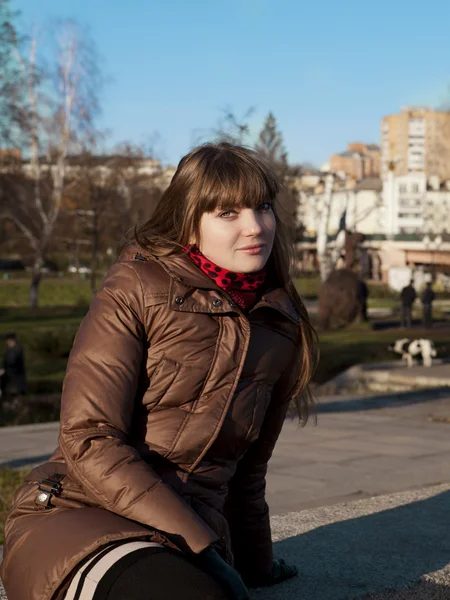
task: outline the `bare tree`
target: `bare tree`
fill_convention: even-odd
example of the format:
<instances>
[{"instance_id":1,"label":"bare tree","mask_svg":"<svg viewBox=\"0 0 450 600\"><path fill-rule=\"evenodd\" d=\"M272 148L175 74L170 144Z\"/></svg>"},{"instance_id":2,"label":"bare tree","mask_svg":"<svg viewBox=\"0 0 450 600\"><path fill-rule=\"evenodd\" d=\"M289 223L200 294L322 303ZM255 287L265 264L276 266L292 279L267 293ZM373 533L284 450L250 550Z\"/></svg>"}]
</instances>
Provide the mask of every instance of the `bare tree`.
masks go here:
<instances>
[{"instance_id":1,"label":"bare tree","mask_svg":"<svg viewBox=\"0 0 450 600\"><path fill-rule=\"evenodd\" d=\"M325 182L325 187L323 195L323 201L320 212L320 216L317 233L317 253L320 266L320 277L322 282L325 282L331 272L332 268L328 245L328 227L331 210L333 192L334 178L331 173L327 175Z\"/></svg>"},{"instance_id":2,"label":"bare tree","mask_svg":"<svg viewBox=\"0 0 450 600\"><path fill-rule=\"evenodd\" d=\"M206 130L202 130L194 132L194 143L195 145L212 138L217 142L225 142L238 145L248 146L252 146L251 131L249 120L255 111L254 107L248 108L241 117L237 116L234 112L231 107L226 107L221 110L221 114L215 127Z\"/></svg>"},{"instance_id":3,"label":"bare tree","mask_svg":"<svg viewBox=\"0 0 450 600\"><path fill-rule=\"evenodd\" d=\"M153 145L138 145L128 142L116 146L114 153L114 160L115 184L120 194L122 210L122 224L128 228L132 227L149 219L159 201L163 191L168 184L161 163L155 156Z\"/></svg>"},{"instance_id":4,"label":"bare tree","mask_svg":"<svg viewBox=\"0 0 450 600\"><path fill-rule=\"evenodd\" d=\"M99 110L98 95L102 82L98 66L97 55L86 31L70 19L59 24L53 54L54 63L50 68L44 69L38 55L38 39L36 34L31 38L28 58L16 55L21 67L22 80L26 85L27 96L21 124L25 150L30 160L21 165L20 171L8 169L3 174L4 184L0 190L7 206L6 213L28 241L34 254L30 292L30 306L38 306L38 290L44 261L61 209L68 177L68 156L79 149L80 145L91 136L94 129L94 120Z\"/></svg>"},{"instance_id":5,"label":"bare tree","mask_svg":"<svg viewBox=\"0 0 450 600\"><path fill-rule=\"evenodd\" d=\"M136 225L148 219L155 208L165 186L164 175L160 162L151 156L151 148L124 143L115 148L110 155L102 155L86 150L70 160L74 179L71 185L66 185L65 206L57 232L59 238L65 238L74 251L75 265L79 266L79 246L86 248L85 257L89 254L89 265L91 269L91 291L95 293L98 271L104 267L103 263L107 252L117 250L126 233Z\"/></svg>"},{"instance_id":6,"label":"bare tree","mask_svg":"<svg viewBox=\"0 0 450 600\"><path fill-rule=\"evenodd\" d=\"M10 0L0 0L0 150L4 156L0 156L0 164L9 154L9 150L17 144L16 136L23 103L23 88L21 84L21 77L19 64L16 58L16 53L23 40L19 36L15 23L18 13L11 10Z\"/></svg>"}]
</instances>

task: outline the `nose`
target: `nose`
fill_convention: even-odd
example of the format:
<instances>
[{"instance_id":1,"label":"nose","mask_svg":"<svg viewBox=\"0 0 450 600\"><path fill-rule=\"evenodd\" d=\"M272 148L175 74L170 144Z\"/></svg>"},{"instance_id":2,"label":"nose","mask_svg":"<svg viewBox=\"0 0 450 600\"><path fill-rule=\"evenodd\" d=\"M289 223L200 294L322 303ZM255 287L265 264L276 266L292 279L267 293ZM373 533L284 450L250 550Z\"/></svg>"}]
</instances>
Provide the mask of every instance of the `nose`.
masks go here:
<instances>
[{"instance_id":1,"label":"nose","mask_svg":"<svg viewBox=\"0 0 450 600\"><path fill-rule=\"evenodd\" d=\"M262 231L261 216L258 212L253 209L247 209L243 215L243 234L250 236L255 236L259 235Z\"/></svg>"}]
</instances>

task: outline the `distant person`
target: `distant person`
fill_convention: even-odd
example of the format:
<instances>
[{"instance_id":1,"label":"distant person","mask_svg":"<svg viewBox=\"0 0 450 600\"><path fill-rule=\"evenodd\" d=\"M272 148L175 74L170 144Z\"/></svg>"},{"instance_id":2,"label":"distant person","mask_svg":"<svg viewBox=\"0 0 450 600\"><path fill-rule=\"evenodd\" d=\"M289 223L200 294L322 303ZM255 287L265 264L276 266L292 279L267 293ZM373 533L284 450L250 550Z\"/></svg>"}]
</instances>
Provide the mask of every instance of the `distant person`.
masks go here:
<instances>
[{"instance_id":1,"label":"distant person","mask_svg":"<svg viewBox=\"0 0 450 600\"><path fill-rule=\"evenodd\" d=\"M411 328L412 324L412 307L417 297L416 291L413 285L413 281L411 279L410 283L401 290L402 316L401 322L401 326L404 327Z\"/></svg>"},{"instance_id":2,"label":"distant person","mask_svg":"<svg viewBox=\"0 0 450 600\"><path fill-rule=\"evenodd\" d=\"M360 254L360 277L363 279L367 279L371 277L372 262L371 257L367 249L363 247Z\"/></svg>"},{"instance_id":3,"label":"distant person","mask_svg":"<svg viewBox=\"0 0 450 600\"><path fill-rule=\"evenodd\" d=\"M424 327L428 328L432 328L432 304L435 298L435 294L432 288L431 282L427 282L426 287L423 292L421 296L421 300L423 307L423 323Z\"/></svg>"},{"instance_id":4,"label":"distant person","mask_svg":"<svg viewBox=\"0 0 450 600\"><path fill-rule=\"evenodd\" d=\"M359 280L358 289L357 295L360 303L361 311L361 318L363 322L368 322L368 302L369 290L367 284L363 280Z\"/></svg>"},{"instance_id":5,"label":"distant person","mask_svg":"<svg viewBox=\"0 0 450 600\"><path fill-rule=\"evenodd\" d=\"M7 397L13 397L21 395L26 392L26 384L25 361L23 348L22 344L18 341L14 333L10 333L5 336L5 349L3 359L3 372L0 379L2 396Z\"/></svg>"}]
</instances>

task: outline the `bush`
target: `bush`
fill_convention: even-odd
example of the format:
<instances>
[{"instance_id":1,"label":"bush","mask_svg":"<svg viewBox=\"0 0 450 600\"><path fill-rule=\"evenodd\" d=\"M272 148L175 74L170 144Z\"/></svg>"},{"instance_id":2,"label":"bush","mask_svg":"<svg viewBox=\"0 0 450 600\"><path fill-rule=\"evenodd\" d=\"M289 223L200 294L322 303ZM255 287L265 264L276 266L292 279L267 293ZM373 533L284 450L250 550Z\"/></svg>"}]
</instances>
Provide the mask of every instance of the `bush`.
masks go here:
<instances>
[{"instance_id":1,"label":"bush","mask_svg":"<svg viewBox=\"0 0 450 600\"><path fill-rule=\"evenodd\" d=\"M303 299L316 299L321 285L320 277L314 274L305 273L296 278L294 282L298 292Z\"/></svg>"},{"instance_id":2,"label":"bush","mask_svg":"<svg viewBox=\"0 0 450 600\"><path fill-rule=\"evenodd\" d=\"M50 358L67 358L73 345L74 335L73 327L63 327L59 329L41 329L34 333L28 340L28 346L35 352L42 355L43 354Z\"/></svg>"},{"instance_id":3,"label":"bush","mask_svg":"<svg viewBox=\"0 0 450 600\"><path fill-rule=\"evenodd\" d=\"M36 423L45 423L59 420L60 415L61 393L56 394L49 394L18 396L11 400L9 399L0 403L0 427Z\"/></svg>"},{"instance_id":4,"label":"bush","mask_svg":"<svg viewBox=\"0 0 450 600\"><path fill-rule=\"evenodd\" d=\"M388 299L399 300L399 293L391 289L388 285L383 283L379 283L367 282L369 290L369 298L376 299Z\"/></svg>"}]
</instances>

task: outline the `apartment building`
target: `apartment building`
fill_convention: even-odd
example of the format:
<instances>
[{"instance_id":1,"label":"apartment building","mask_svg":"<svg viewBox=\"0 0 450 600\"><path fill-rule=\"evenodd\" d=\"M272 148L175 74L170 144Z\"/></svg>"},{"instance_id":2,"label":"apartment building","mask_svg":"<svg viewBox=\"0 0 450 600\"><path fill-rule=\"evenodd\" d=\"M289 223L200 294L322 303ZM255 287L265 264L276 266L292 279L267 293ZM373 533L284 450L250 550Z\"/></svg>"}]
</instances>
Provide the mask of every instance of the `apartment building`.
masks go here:
<instances>
[{"instance_id":1,"label":"apartment building","mask_svg":"<svg viewBox=\"0 0 450 600\"><path fill-rule=\"evenodd\" d=\"M381 176L386 179L390 168L397 177L417 173L423 173L426 177L437 176L443 180L450 179L450 112L433 110L426 107L403 107L400 113L383 117L381 124Z\"/></svg>"},{"instance_id":2,"label":"apartment building","mask_svg":"<svg viewBox=\"0 0 450 600\"><path fill-rule=\"evenodd\" d=\"M354 179L358 181L368 177L374 177L379 176L380 170L380 147L375 144L366 144L358 142L348 144L346 151L334 155L330 158L329 167L331 171Z\"/></svg>"},{"instance_id":3,"label":"apartment building","mask_svg":"<svg viewBox=\"0 0 450 600\"><path fill-rule=\"evenodd\" d=\"M346 187L342 181L335 182L330 212L327 225L327 231L330 236L336 235L339 230L344 210L346 214L345 224L347 229L357 231L370 236L384 231L384 221L385 217L382 207L382 187L380 178L367 178L352 187ZM298 222L303 224L307 235L312 237L316 236L322 216L325 199L323 185L318 185L314 191L308 195L302 208L302 213L297 215Z\"/></svg>"}]
</instances>

